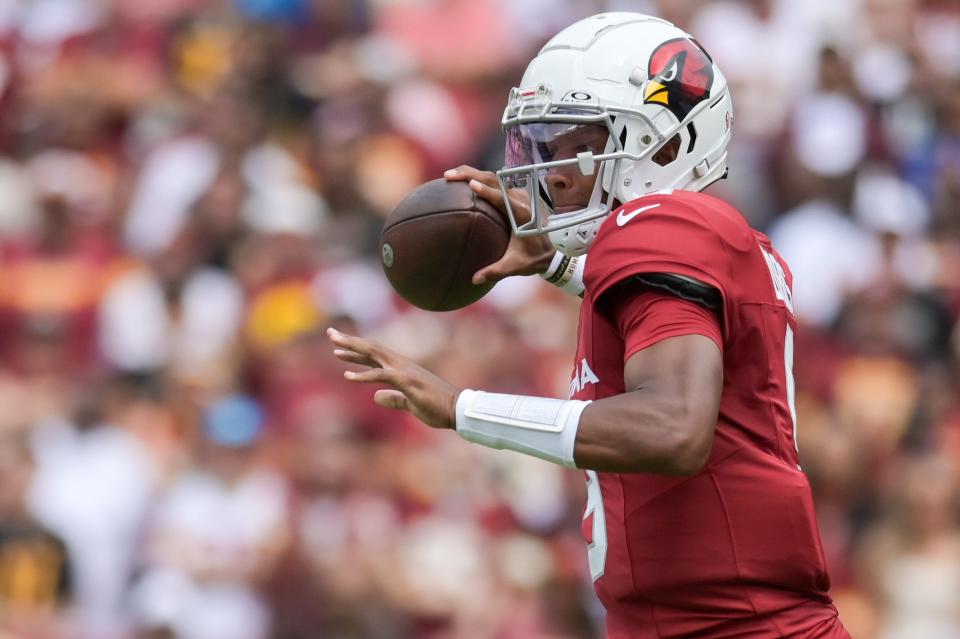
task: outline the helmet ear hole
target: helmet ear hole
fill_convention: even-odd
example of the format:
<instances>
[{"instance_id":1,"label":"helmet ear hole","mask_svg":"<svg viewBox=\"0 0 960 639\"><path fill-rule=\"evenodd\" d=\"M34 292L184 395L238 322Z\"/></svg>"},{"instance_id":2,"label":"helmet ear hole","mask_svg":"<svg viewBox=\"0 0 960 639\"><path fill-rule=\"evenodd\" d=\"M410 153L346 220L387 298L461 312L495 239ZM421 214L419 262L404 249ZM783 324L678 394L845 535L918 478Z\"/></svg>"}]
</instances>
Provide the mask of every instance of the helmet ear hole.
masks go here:
<instances>
[{"instance_id":1,"label":"helmet ear hole","mask_svg":"<svg viewBox=\"0 0 960 639\"><path fill-rule=\"evenodd\" d=\"M662 167L667 165L676 160L678 156L681 144L681 137L678 133L661 147L652 157L652 161Z\"/></svg>"}]
</instances>

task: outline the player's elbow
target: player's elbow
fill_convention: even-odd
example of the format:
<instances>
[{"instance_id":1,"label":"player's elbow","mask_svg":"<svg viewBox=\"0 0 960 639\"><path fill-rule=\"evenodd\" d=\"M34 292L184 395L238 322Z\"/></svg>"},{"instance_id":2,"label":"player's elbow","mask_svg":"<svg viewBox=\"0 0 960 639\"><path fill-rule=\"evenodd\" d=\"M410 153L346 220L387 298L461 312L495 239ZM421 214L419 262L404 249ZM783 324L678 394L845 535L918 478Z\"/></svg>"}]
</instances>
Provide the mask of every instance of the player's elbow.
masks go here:
<instances>
[{"instance_id":1,"label":"player's elbow","mask_svg":"<svg viewBox=\"0 0 960 639\"><path fill-rule=\"evenodd\" d=\"M674 436L668 451L667 472L672 475L681 476L690 476L699 472L706 464L711 452L715 423L709 423L699 420L690 419L681 426L674 429Z\"/></svg>"},{"instance_id":2,"label":"player's elbow","mask_svg":"<svg viewBox=\"0 0 960 639\"><path fill-rule=\"evenodd\" d=\"M690 476L699 472L706 464L711 450L710 441L704 442L692 437L690 441L686 441L677 446L672 457L671 468L671 474L679 476Z\"/></svg>"}]
</instances>

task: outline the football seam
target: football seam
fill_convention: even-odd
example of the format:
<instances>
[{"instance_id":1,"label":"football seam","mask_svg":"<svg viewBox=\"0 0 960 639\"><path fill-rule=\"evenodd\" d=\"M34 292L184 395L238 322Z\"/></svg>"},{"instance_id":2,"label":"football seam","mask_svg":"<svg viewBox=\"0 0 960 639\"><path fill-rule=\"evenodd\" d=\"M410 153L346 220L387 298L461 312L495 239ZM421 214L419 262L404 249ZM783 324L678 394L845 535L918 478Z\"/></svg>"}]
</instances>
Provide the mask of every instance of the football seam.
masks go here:
<instances>
[{"instance_id":1,"label":"football seam","mask_svg":"<svg viewBox=\"0 0 960 639\"><path fill-rule=\"evenodd\" d=\"M474 209L455 209L453 210L439 211L427 213L419 215L399 221L388 227L384 227L381 231L381 245L385 239L384 237L386 233L407 223L431 215L445 215L455 213L461 213L469 212L475 214L471 216L474 220L477 218L484 219L498 228L507 232L509 242L509 236L512 236L512 230L506 227L502 224L493 220L482 212Z\"/></svg>"},{"instance_id":2,"label":"football seam","mask_svg":"<svg viewBox=\"0 0 960 639\"><path fill-rule=\"evenodd\" d=\"M433 308L435 310L443 306L452 291L454 281L462 268L466 249L470 238L477 223L478 216L487 217L477 212L477 215L471 215L471 223L464 234L458 255L458 259L455 268L451 270L451 274L446 287L444 294Z\"/></svg>"},{"instance_id":3,"label":"football seam","mask_svg":"<svg viewBox=\"0 0 960 639\"><path fill-rule=\"evenodd\" d=\"M460 208L425 212L412 216L396 222L392 225L383 227L381 231L381 236L388 231L404 224L427 216L438 215L443 215L453 213L461 213L467 211L477 214L487 219L500 228L512 234L512 230L508 224L502 224L499 218L495 220L474 205L467 209Z\"/></svg>"},{"instance_id":4,"label":"football seam","mask_svg":"<svg viewBox=\"0 0 960 639\"><path fill-rule=\"evenodd\" d=\"M423 217L435 215L443 215L457 213L463 213L467 209L450 209L452 210L434 211L427 212L403 219L383 228L381 232L382 237L386 232L409 222L417 220ZM471 212L477 212L470 209L468 210Z\"/></svg>"}]
</instances>

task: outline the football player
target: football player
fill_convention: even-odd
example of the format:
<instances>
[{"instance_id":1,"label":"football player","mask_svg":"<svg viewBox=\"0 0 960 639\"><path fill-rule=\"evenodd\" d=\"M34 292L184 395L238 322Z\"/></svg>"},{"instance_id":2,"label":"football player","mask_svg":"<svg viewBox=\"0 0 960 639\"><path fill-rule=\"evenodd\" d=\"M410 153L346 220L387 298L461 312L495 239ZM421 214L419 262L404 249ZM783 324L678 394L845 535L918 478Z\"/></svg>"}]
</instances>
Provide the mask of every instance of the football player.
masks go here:
<instances>
[{"instance_id":1,"label":"football player","mask_svg":"<svg viewBox=\"0 0 960 639\"><path fill-rule=\"evenodd\" d=\"M790 270L766 237L751 228L733 207L700 191L725 175L733 111L726 81L706 51L690 36L663 20L634 13L606 13L580 21L552 38L529 65L519 87L511 92L502 121L507 138L505 168L495 174L464 166L447 172L447 180L468 180L473 191L504 210L515 232L504 258L474 275L474 281L541 272L549 281L582 297L578 342L568 400L510 395L457 388L377 343L330 330L337 357L368 368L344 374L352 381L389 385L374 396L380 405L409 411L430 426L453 429L470 442L518 451L586 472L588 500L583 521L590 571L606 611L609 638L848 638L828 593L829 584L808 482L798 463L793 372L794 320Z\"/></svg>"}]
</instances>

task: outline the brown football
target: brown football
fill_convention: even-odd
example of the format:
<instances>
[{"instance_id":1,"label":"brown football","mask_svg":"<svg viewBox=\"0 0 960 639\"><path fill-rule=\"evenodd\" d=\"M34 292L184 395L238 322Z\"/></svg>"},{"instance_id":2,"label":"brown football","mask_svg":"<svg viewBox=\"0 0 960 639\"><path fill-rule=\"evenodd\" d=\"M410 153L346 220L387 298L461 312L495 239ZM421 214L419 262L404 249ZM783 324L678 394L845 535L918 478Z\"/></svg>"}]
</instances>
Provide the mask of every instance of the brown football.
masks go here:
<instances>
[{"instance_id":1,"label":"brown football","mask_svg":"<svg viewBox=\"0 0 960 639\"><path fill-rule=\"evenodd\" d=\"M401 297L419 308L432 311L447 311L462 308L480 299L493 287L493 282L477 286L471 283L472 275L479 269L500 259L505 252L511 233L509 224L501 212L473 192L464 181L448 182L443 178L425 183L411 192L395 207L386 220L381 233L381 255L384 271L391 285Z\"/></svg>"}]
</instances>

